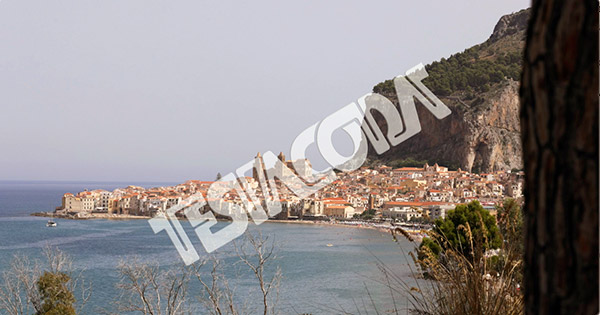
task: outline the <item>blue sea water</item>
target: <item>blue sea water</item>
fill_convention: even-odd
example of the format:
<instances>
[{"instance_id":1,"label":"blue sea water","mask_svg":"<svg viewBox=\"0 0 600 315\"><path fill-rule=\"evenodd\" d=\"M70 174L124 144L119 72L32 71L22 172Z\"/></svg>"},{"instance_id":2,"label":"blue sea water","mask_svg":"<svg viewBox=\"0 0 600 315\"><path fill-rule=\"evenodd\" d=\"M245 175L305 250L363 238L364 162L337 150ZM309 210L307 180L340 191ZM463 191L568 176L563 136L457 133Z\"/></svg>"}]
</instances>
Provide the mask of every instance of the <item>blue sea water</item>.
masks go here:
<instances>
[{"instance_id":1,"label":"blue sea water","mask_svg":"<svg viewBox=\"0 0 600 315\"><path fill-rule=\"evenodd\" d=\"M391 311L395 303L405 314L408 303L405 297L395 294L392 301L389 289L379 282L384 279L375 262L382 261L398 276L409 284L414 282L406 253L414 247L407 241L393 242L390 235L373 230L334 226L276 223L267 222L259 226L249 223L249 229L275 240L278 247L276 265L281 268L283 276L281 285L279 306L283 313L290 314L302 313L323 314L348 312L357 314L364 311L385 313ZM41 257L41 250L48 244L58 247L72 257L75 266L93 286L92 298L84 310L86 315L97 313L99 307L109 307L118 294L116 287L118 281L117 264L135 256L142 261L159 264L165 268L179 266L182 262L170 240L165 233L154 234L146 220L56 220L58 227L49 229L44 225L48 219L28 216L31 212L50 211L59 205L63 193L99 188L112 189L129 185L121 183L45 182L30 182L0 181L0 271L7 269L15 254L23 254L35 258ZM224 260L227 275L236 291L240 304L245 303L251 308L258 306L257 289L253 277L241 264L236 264L235 248L230 243L217 251L217 255ZM183 221L183 225L201 256L206 255L188 223ZM139 183L140 186L152 187L171 183ZM218 223L223 226L228 223Z\"/></svg>"}]
</instances>

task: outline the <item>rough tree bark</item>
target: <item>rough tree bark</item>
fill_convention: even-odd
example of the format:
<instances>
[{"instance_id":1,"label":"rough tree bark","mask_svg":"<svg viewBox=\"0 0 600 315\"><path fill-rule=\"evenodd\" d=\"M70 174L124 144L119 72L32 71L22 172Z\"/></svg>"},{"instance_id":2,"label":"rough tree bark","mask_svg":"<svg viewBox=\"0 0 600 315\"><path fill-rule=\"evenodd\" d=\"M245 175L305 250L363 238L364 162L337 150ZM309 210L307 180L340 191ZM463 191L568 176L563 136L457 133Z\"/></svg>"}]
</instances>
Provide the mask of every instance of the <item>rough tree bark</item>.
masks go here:
<instances>
[{"instance_id":1,"label":"rough tree bark","mask_svg":"<svg viewBox=\"0 0 600 315\"><path fill-rule=\"evenodd\" d=\"M524 295L527 314L598 314L598 236L598 156L598 115L598 0L533 1L525 51L521 90L521 122L523 137L523 148L526 177L525 184L526 235Z\"/></svg>"}]
</instances>

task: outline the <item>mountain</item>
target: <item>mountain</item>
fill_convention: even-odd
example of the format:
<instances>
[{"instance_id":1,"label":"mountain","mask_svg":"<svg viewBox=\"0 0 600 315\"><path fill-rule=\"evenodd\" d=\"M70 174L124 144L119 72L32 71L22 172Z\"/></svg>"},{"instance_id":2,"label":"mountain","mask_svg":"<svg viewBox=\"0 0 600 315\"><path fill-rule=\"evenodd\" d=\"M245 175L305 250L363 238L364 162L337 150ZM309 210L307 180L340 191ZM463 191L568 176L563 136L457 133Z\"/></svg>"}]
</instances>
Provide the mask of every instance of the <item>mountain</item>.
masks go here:
<instances>
[{"instance_id":1,"label":"mountain","mask_svg":"<svg viewBox=\"0 0 600 315\"><path fill-rule=\"evenodd\" d=\"M396 167L417 165L425 162L434 163L476 172L487 172L496 170L522 168L519 111L519 83L525 35L529 13L527 9L501 17L488 40L464 51L425 66L429 76L422 82L433 92L452 110L452 114L442 120L436 119L429 111L419 104L417 106L422 129L420 133L379 156L375 155L374 150L369 149L369 164L385 163ZM397 105L395 90L392 80L387 80L375 86L373 92L384 95ZM385 129L383 119L379 116L378 123Z\"/></svg>"}]
</instances>

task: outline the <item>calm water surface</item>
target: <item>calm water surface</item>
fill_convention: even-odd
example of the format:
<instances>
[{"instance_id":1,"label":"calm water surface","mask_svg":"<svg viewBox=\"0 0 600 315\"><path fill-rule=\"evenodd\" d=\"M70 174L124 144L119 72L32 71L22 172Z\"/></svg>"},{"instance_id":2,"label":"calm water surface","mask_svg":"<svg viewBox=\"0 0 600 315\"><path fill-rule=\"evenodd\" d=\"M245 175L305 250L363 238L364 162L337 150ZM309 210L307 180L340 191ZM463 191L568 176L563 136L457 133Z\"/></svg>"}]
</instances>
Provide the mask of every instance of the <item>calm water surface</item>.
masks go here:
<instances>
[{"instance_id":1,"label":"calm water surface","mask_svg":"<svg viewBox=\"0 0 600 315\"><path fill-rule=\"evenodd\" d=\"M274 223L265 223L257 227L250 222L250 230L260 230L262 234L276 240L279 248L276 264L281 268L283 275L279 304L284 313L302 313L323 314L348 312L358 314L357 307L364 313L364 307L371 313L376 313L366 292L368 287L379 313L383 314L393 310L393 305L389 290L379 283L383 278L375 262L381 260L409 283L414 283L405 253L413 247L408 241L393 242L390 236L378 231L345 227ZM40 258L41 250L46 244L55 245L72 256L76 267L84 270L85 278L93 283L93 296L86 308L86 313L95 314L98 307L106 307L108 302L116 297L115 285L118 280L116 264L133 256L138 256L142 261L159 263L163 267L177 266L182 262L165 232L154 235L146 220L113 221L109 220L56 220L58 228L45 228L47 219L27 216L30 212L49 211L59 205L63 193L97 188L112 189L128 185L116 183L96 183L0 182L0 270L5 270L14 254L20 253ZM226 275L231 279L241 303L245 301L251 308L257 304L257 293L252 276L238 264L232 246L228 245L216 252L226 263ZM188 223L182 222L200 255L206 255ZM408 303L402 296L395 296L396 303L404 314ZM141 183L140 186L149 187L171 183ZM228 223L218 223L222 226Z\"/></svg>"}]
</instances>

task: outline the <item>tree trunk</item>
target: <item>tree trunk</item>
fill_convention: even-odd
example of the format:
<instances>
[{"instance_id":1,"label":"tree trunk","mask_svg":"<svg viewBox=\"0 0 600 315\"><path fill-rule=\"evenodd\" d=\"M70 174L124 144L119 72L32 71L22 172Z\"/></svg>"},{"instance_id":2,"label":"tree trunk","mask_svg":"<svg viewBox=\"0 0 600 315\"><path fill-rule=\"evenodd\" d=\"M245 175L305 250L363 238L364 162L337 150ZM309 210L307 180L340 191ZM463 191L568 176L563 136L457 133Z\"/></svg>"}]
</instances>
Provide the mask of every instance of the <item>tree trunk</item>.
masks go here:
<instances>
[{"instance_id":1,"label":"tree trunk","mask_svg":"<svg viewBox=\"0 0 600 315\"><path fill-rule=\"evenodd\" d=\"M543 1L533 0L525 51L521 90L521 119L525 173L525 199L526 229L524 296L526 314L598 314L598 252L598 209L599 197L598 174L598 121L599 117L598 88L598 0Z\"/></svg>"}]
</instances>

